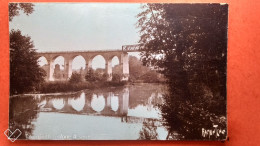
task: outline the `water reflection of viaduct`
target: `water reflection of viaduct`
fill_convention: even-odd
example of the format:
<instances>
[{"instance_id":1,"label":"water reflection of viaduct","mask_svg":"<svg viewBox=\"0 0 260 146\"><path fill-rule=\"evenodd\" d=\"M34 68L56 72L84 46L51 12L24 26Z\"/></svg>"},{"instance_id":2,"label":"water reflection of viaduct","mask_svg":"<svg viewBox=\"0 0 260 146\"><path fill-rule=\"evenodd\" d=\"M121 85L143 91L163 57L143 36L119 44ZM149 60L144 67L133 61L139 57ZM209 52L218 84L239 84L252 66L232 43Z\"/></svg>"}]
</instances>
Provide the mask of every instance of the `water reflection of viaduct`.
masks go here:
<instances>
[{"instance_id":1,"label":"water reflection of viaduct","mask_svg":"<svg viewBox=\"0 0 260 146\"><path fill-rule=\"evenodd\" d=\"M123 92L117 93L113 92L110 92L106 94L94 94L96 93L90 94L86 94L83 92L79 95L69 95L66 97L63 96L59 97L56 94L54 99L50 96L47 96L43 98L41 105L41 111L52 112L68 113L75 114L98 115L107 116L117 116L121 117L127 115L128 111L129 103L129 91L127 87Z\"/></svg>"},{"instance_id":2,"label":"water reflection of viaduct","mask_svg":"<svg viewBox=\"0 0 260 146\"><path fill-rule=\"evenodd\" d=\"M120 117L122 122L135 123L139 122L141 123L146 121L147 122L157 122L158 124L159 119L150 118L146 118L131 116L128 115L129 104L129 96L130 96L128 87L122 90L124 91L117 91L109 92L104 94L104 92L100 93L88 93L82 92L78 94L74 95L55 95L55 97L52 96L54 95L45 96L41 99L41 103L39 103L40 111L43 112L53 112L69 114L89 115L98 116Z\"/></svg>"}]
</instances>

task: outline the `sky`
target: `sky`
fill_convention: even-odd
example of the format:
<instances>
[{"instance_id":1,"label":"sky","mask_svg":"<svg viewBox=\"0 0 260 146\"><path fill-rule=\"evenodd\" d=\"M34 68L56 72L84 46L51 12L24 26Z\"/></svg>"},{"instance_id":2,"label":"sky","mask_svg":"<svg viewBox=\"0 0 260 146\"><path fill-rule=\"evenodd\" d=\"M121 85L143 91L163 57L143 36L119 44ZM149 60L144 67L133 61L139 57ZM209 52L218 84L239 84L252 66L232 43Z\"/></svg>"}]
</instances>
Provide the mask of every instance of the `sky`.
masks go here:
<instances>
[{"instance_id":1,"label":"sky","mask_svg":"<svg viewBox=\"0 0 260 146\"><path fill-rule=\"evenodd\" d=\"M90 50L121 49L122 45L126 45L137 44L139 39L139 29L136 28L137 18L136 19L137 14L141 12L140 4L100 3L35 3L34 12L28 16L20 12L20 15L13 18L9 25L9 29L20 29L23 35L27 35L30 36L34 43L36 50L40 52L47 51L65 51ZM94 69L99 67L104 68L104 61L99 55L98 61L93 62L93 67ZM80 65L84 60L80 59L79 63L74 63L73 68L77 69L84 66ZM118 63L118 59L114 59L112 63L114 65ZM55 63L62 64L62 59L58 59ZM128 53L132 55L139 57L138 53Z\"/></svg>"}]
</instances>

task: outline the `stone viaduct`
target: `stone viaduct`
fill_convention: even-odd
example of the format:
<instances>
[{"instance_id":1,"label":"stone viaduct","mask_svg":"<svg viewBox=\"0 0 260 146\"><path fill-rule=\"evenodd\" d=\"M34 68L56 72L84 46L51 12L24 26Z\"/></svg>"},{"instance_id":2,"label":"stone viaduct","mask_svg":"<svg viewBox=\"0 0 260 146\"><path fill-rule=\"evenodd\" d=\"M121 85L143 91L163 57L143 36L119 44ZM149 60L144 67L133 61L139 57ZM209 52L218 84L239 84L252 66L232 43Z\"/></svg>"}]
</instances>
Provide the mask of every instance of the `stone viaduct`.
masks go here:
<instances>
[{"instance_id":1,"label":"stone viaduct","mask_svg":"<svg viewBox=\"0 0 260 146\"><path fill-rule=\"evenodd\" d=\"M100 55L105 59L106 65L106 72L109 76L108 80L112 80L112 60L114 56L118 57L119 61L119 65L121 66L122 70L123 77L122 80L128 80L129 76L129 65L128 52L133 52L140 51L139 45L128 45L126 46L122 46L122 50L115 50L85 51L73 51L45 52L38 52L38 57L45 57L47 61L48 62L46 71L47 73L47 81L53 81L55 80L53 76L55 66L54 61L57 57L62 56L64 59L64 67L65 73L63 77L61 77L65 80L69 79L72 74L72 62L74 58L78 56L82 56L85 60L86 64L86 68L84 68L88 71L91 67L92 69L92 61L95 56Z\"/></svg>"}]
</instances>

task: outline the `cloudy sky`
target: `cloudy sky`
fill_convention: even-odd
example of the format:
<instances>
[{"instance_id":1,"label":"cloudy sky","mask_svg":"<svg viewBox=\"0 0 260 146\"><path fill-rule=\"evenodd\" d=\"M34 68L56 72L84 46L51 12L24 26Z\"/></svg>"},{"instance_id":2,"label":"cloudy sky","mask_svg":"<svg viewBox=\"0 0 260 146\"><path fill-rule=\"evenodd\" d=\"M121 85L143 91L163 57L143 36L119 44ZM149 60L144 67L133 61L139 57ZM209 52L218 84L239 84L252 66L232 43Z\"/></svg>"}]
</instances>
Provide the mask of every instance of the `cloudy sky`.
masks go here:
<instances>
[{"instance_id":1,"label":"cloudy sky","mask_svg":"<svg viewBox=\"0 0 260 146\"><path fill-rule=\"evenodd\" d=\"M139 37L138 30L135 25L137 21L136 15L141 11L140 4L130 4L108 3L35 3L34 12L28 16L22 13L18 16L14 17L13 21L9 25L9 29L20 29L24 35L29 35L33 40L35 47L38 51L62 51L85 50L96 50L117 49L121 49L121 45L138 44ZM100 62L96 63L100 65Z\"/></svg>"}]
</instances>

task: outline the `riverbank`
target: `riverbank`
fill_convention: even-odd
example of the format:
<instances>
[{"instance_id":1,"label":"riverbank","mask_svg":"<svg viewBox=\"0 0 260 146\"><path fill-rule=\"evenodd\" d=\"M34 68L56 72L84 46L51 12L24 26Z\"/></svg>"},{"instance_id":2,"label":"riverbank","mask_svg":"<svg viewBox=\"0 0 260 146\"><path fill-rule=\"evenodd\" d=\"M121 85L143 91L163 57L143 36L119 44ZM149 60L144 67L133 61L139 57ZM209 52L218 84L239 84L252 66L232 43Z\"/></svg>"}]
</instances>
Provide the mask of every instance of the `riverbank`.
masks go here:
<instances>
[{"instance_id":1,"label":"riverbank","mask_svg":"<svg viewBox=\"0 0 260 146\"><path fill-rule=\"evenodd\" d=\"M140 91L145 91L150 89L150 87L157 86L165 85L165 83L158 83L130 82L120 82L122 83L107 82L102 84L99 82L96 83L98 84L90 84L86 82L78 83L77 85L75 84L68 83L64 81L57 81L55 82L49 82L42 86L41 89L38 90L33 92L29 92L21 94L10 95L10 98L19 96L20 97L40 95L52 95L56 96L63 95L69 95L74 94L80 92L84 90L89 90L94 91L92 90L99 91L114 91L114 89L122 89L126 87L134 86L138 87ZM144 85L148 87L148 89L143 89L142 86L144 86Z\"/></svg>"},{"instance_id":2,"label":"riverbank","mask_svg":"<svg viewBox=\"0 0 260 146\"><path fill-rule=\"evenodd\" d=\"M56 93L65 92L63 93L70 92L76 92L81 90L90 89L96 89L108 87L114 87L123 86L127 84L127 82L121 81L123 82L105 81L93 82L89 82L85 81L77 83L71 83L67 81L56 81L54 82L49 82L43 83L38 92L41 93Z\"/></svg>"},{"instance_id":3,"label":"riverbank","mask_svg":"<svg viewBox=\"0 0 260 146\"><path fill-rule=\"evenodd\" d=\"M37 94L38 95L42 94L46 95L49 94L53 95L66 94L73 94L76 92L78 92L84 90L103 90L120 87L135 85L152 84L165 84L165 82L163 82L157 83L159 82L154 83L138 82L120 81L121 82L113 81L102 81L90 82L84 81L77 83L72 83L68 81L56 81L52 82L46 82L42 84L41 85L38 89L33 91L20 94L14 94L9 96L11 97L27 95L33 95Z\"/></svg>"}]
</instances>

